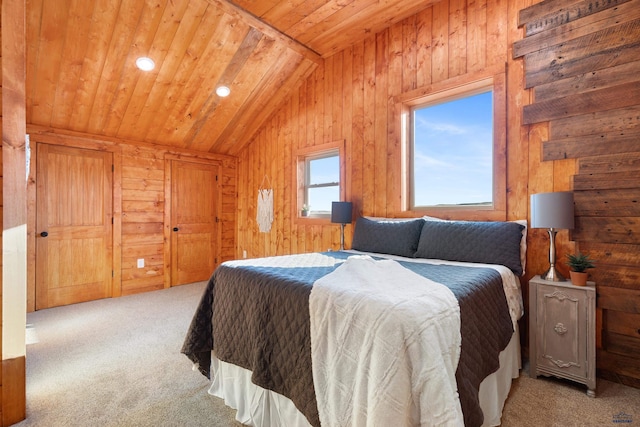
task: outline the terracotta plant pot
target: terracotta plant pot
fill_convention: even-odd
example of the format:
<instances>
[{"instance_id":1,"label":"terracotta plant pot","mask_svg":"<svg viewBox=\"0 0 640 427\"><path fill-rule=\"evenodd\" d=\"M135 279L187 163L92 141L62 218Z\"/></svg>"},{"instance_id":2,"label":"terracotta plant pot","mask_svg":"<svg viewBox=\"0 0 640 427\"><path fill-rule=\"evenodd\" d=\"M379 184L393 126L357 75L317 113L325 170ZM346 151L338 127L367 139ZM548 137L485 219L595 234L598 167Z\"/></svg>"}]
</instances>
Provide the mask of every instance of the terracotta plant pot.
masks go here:
<instances>
[{"instance_id":1,"label":"terracotta plant pot","mask_svg":"<svg viewBox=\"0 0 640 427\"><path fill-rule=\"evenodd\" d=\"M570 275L571 281L574 285L579 286L585 286L587 281L587 276L589 275L585 272L580 272L570 271Z\"/></svg>"}]
</instances>

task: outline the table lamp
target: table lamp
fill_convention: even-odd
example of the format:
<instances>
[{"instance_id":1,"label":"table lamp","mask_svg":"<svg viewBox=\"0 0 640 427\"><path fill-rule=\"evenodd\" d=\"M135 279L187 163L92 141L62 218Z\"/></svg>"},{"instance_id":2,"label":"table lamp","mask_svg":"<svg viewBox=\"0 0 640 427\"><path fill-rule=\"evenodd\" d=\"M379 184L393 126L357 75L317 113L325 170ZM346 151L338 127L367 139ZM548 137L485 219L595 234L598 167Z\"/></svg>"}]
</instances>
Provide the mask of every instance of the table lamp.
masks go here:
<instances>
[{"instance_id":1,"label":"table lamp","mask_svg":"<svg viewBox=\"0 0 640 427\"><path fill-rule=\"evenodd\" d=\"M550 243L549 257L550 267L541 277L545 280L558 282L567 280L555 269L555 235L559 229L574 229L574 201L572 192L550 192L550 193L531 194L531 228L548 228Z\"/></svg>"},{"instance_id":2,"label":"table lamp","mask_svg":"<svg viewBox=\"0 0 640 427\"><path fill-rule=\"evenodd\" d=\"M345 224L352 222L352 202L332 202L331 219L331 223L337 223L341 224L341 235L340 250L344 250L344 230Z\"/></svg>"}]
</instances>

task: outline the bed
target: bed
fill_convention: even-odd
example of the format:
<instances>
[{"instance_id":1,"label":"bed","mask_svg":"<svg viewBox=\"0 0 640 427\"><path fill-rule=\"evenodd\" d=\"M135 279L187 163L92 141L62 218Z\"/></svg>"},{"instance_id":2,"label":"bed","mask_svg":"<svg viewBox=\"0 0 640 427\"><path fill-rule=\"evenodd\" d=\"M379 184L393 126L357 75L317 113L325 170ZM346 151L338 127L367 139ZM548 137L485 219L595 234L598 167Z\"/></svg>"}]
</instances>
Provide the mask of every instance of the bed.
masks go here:
<instances>
[{"instance_id":1,"label":"bed","mask_svg":"<svg viewBox=\"0 0 640 427\"><path fill-rule=\"evenodd\" d=\"M209 392L224 399L226 404L237 409L237 419L244 424L260 426L421 425L499 425L502 408L512 382L521 367L517 321L524 314L518 276L524 273L525 224L514 222L435 221L424 218L401 221L358 218L352 244L354 250L294 255L225 262L212 274L193 318L182 349L200 372L213 380Z\"/></svg>"}]
</instances>

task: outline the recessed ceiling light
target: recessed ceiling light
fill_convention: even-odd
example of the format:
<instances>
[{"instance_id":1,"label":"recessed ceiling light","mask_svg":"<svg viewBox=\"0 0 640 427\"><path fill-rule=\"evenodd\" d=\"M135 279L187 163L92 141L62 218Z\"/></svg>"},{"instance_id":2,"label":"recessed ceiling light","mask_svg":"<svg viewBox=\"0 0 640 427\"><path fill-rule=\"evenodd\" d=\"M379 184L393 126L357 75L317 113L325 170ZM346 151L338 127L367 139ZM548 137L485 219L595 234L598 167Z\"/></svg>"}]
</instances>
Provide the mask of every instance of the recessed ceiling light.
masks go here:
<instances>
[{"instance_id":1,"label":"recessed ceiling light","mask_svg":"<svg viewBox=\"0 0 640 427\"><path fill-rule=\"evenodd\" d=\"M154 61L151 59L147 57L140 57L136 59L136 66L141 70L146 71L150 71L154 69L155 65Z\"/></svg>"},{"instance_id":2,"label":"recessed ceiling light","mask_svg":"<svg viewBox=\"0 0 640 427\"><path fill-rule=\"evenodd\" d=\"M225 97L229 95L230 93L230 88L226 86L222 85L216 88L216 92L218 96L223 97Z\"/></svg>"}]
</instances>

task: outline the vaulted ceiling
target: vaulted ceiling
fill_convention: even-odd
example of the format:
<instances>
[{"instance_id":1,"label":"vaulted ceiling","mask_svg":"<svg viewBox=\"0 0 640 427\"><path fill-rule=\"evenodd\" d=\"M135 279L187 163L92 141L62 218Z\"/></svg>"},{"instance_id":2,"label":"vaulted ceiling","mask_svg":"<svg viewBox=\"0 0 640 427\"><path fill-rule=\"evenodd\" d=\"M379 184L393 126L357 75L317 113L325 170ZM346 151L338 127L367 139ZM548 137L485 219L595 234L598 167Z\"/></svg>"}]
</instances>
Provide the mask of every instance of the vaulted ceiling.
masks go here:
<instances>
[{"instance_id":1,"label":"vaulted ceiling","mask_svg":"<svg viewBox=\"0 0 640 427\"><path fill-rule=\"evenodd\" d=\"M236 154L251 138L273 111L327 57L427 7L437 0L202 0L27 0L27 123L42 127L134 141L151 142L174 147L215 153ZM135 61L140 56L152 57L156 69L146 72L136 68ZM232 94L223 98L214 92L219 85L229 85Z\"/></svg>"}]
</instances>

